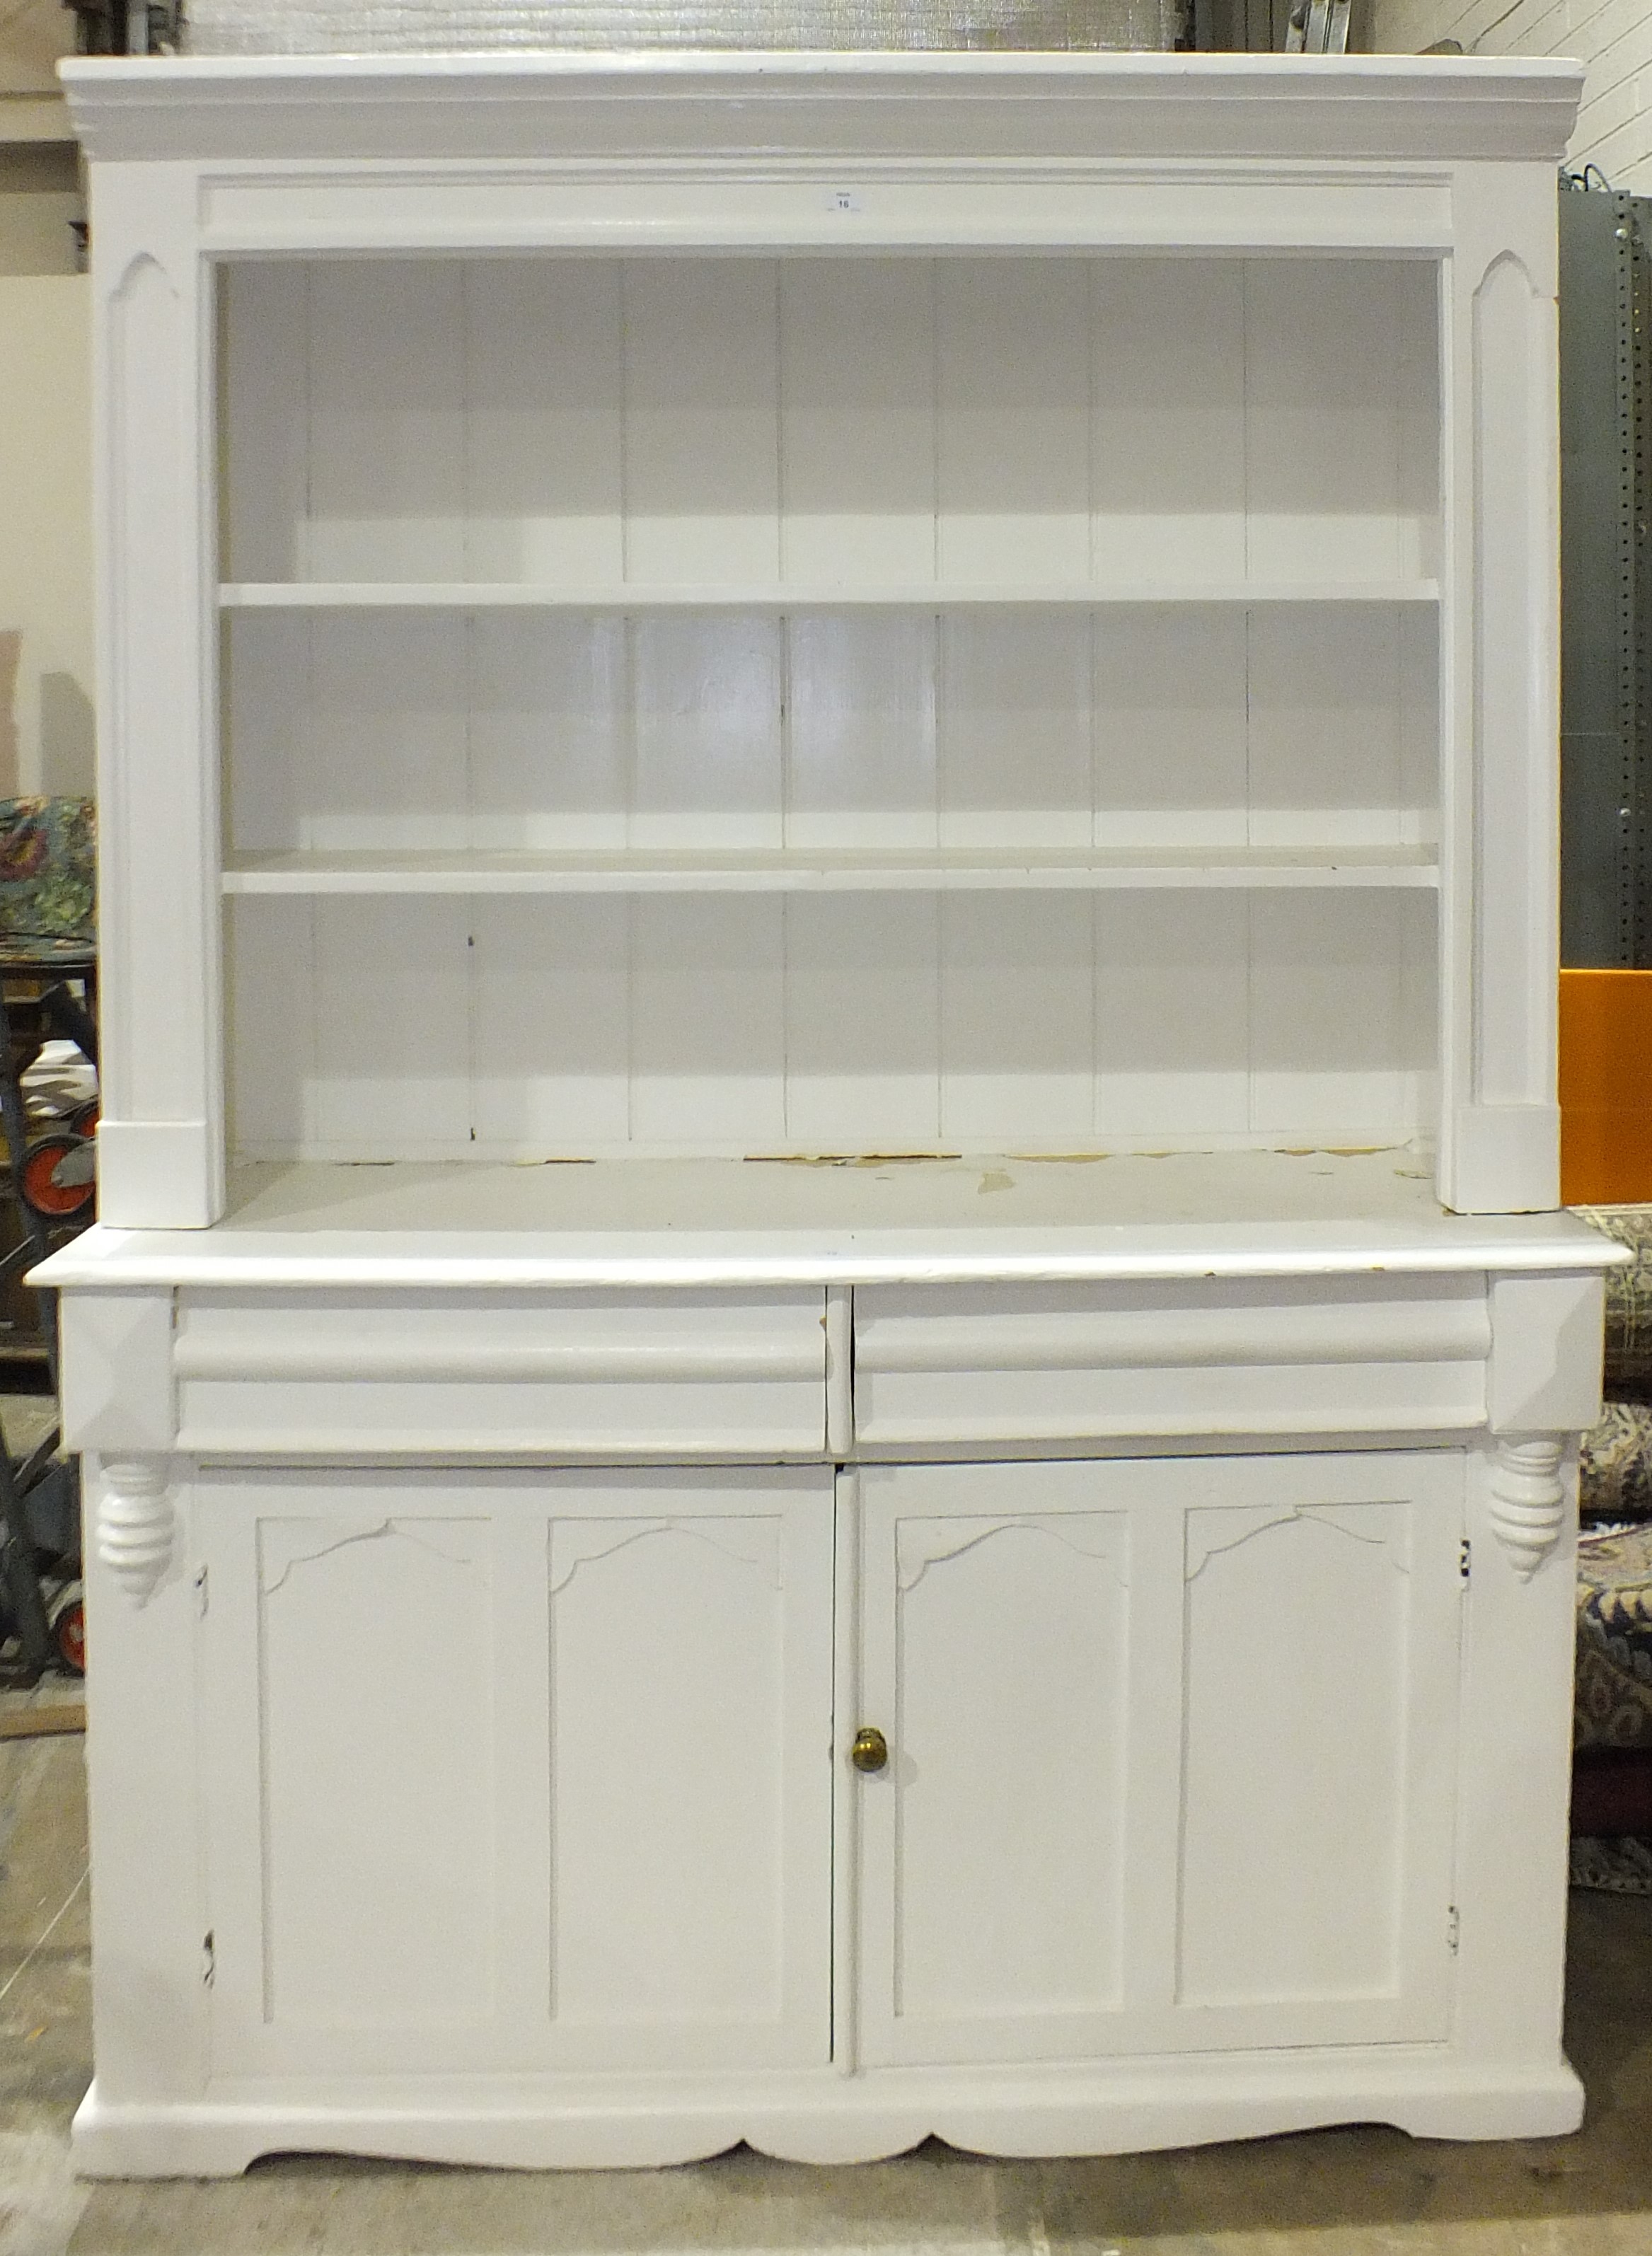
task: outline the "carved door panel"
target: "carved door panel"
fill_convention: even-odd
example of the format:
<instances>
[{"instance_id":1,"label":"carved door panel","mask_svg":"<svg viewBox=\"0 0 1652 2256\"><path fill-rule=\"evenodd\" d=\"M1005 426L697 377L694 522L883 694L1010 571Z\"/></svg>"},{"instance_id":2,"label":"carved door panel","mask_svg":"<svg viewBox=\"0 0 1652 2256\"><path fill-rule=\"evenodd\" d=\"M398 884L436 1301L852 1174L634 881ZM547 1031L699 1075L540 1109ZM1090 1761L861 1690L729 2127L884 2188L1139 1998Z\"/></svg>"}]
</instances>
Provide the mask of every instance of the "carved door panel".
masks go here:
<instances>
[{"instance_id":1,"label":"carved door panel","mask_svg":"<svg viewBox=\"0 0 1652 2256\"><path fill-rule=\"evenodd\" d=\"M855 1720L879 1726L890 1743L887 1767L840 1787L858 1839L859 2057L870 2062L1084 2057L1120 2051L1438 2038L1449 2015L1463 1470L1454 1453L1384 1454L865 1469L860 1473L863 1562Z\"/></svg>"},{"instance_id":2,"label":"carved door panel","mask_svg":"<svg viewBox=\"0 0 1652 2256\"><path fill-rule=\"evenodd\" d=\"M832 1505L827 1470L661 1470L537 1474L215 1474L201 1519L211 1530L206 1642L215 2072L822 2064L829 2058Z\"/></svg>"},{"instance_id":3,"label":"carved door panel","mask_svg":"<svg viewBox=\"0 0 1652 2256\"><path fill-rule=\"evenodd\" d=\"M1125 1801L1129 1768L1129 1519L1123 1494L1089 1464L863 1470L861 1683L854 1719L883 1729L891 1751L886 1769L858 1780L852 1801L861 1836L861 2056L866 2062L1028 2057L1110 2048L1124 1982Z\"/></svg>"}]
</instances>

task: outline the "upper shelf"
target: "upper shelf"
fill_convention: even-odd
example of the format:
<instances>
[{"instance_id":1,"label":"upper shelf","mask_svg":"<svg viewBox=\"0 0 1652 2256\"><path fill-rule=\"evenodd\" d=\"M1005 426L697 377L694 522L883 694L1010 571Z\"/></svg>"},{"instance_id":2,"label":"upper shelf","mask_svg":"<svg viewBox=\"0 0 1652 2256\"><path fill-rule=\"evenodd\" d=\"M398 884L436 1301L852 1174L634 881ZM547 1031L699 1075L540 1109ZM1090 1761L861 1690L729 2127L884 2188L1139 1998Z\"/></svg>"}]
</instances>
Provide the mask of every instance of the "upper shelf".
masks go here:
<instances>
[{"instance_id":1,"label":"upper shelf","mask_svg":"<svg viewBox=\"0 0 1652 2256\"><path fill-rule=\"evenodd\" d=\"M1233 600L1418 593L1437 575L1440 531L1437 278L1423 262L1074 258L595 258L246 262L223 277L222 562L226 603L289 604L765 604Z\"/></svg>"},{"instance_id":2,"label":"upper shelf","mask_svg":"<svg viewBox=\"0 0 1652 2256\"><path fill-rule=\"evenodd\" d=\"M665 610L777 610L1128 605L1427 604L1438 601L1438 583L1431 578L1360 582L1247 582L994 584L934 581L855 585L838 583L755 583L745 585L473 582L260 582L224 583L218 591L224 610L278 610L559 609L586 612L625 612Z\"/></svg>"}]
</instances>

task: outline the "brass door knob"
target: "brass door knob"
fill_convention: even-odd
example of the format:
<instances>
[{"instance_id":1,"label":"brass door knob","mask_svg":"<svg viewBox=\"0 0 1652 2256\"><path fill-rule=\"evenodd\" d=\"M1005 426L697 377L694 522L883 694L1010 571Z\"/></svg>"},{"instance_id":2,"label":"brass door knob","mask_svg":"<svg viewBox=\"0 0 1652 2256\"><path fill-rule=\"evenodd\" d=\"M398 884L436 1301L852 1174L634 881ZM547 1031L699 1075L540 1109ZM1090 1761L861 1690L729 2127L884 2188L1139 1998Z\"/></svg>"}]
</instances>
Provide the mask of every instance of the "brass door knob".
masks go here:
<instances>
[{"instance_id":1,"label":"brass door knob","mask_svg":"<svg viewBox=\"0 0 1652 2256\"><path fill-rule=\"evenodd\" d=\"M857 1770L864 1773L873 1773L882 1770L888 1762L888 1746L883 1733L878 1728L867 1726L858 1731L851 1747L850 1759Z\"/></svg>"}]
</instances>

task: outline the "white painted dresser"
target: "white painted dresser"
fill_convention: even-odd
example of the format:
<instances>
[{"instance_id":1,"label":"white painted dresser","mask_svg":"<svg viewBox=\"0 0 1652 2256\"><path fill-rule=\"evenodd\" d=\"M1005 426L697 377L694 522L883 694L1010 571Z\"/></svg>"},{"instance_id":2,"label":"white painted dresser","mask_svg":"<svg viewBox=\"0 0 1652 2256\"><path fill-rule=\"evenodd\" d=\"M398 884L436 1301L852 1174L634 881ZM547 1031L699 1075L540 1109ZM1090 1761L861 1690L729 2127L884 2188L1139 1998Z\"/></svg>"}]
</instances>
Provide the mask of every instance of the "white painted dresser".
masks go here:
<instances>
[{"instance_id":1,"label":"white painted dresser","mask_svg":"<svg viewBox=\"0 0 1652 2256\"><path fill-rule=\"evenodd\" d=\"M302 2147L533 2165L665 2162L735 2142L816 2161L887 2154L930 2133L996 2154L1110 2151L1364 2118L1468 2137L1565 2131L1581 2097L1560 2050L1574 1437L1597 1404L1604 1244L1555 1209L1555 180L1580 80L1568 63L1005 56L588 56L68 65L92 166L101 470L106 1082L101 1226L60 1257L68 1432L88 1463L96 2079L76 2124L87 2171L215 2173Z\"/></svg>"}]
</instances>

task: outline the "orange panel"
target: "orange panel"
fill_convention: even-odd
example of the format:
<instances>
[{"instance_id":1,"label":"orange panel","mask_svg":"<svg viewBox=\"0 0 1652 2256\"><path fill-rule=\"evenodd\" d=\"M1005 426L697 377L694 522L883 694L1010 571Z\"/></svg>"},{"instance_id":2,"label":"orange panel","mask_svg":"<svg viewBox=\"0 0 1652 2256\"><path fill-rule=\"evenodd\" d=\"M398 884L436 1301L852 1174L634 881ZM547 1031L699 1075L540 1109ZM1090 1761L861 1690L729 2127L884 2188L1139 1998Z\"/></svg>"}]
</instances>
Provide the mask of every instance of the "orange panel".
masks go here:
<instances>
[{"instance_id":1,"label":"orange panel","mask_svg":"<svg viewBox=\"0 0 1652 2256\"><path fill-rule=\"evenodd\" d=\"M1559 976L1559 1099L1562 1114L1562 1199L1568 1204L1652 1203L1652 971L1564 969Z\"/></svg>"}]
</instances>

